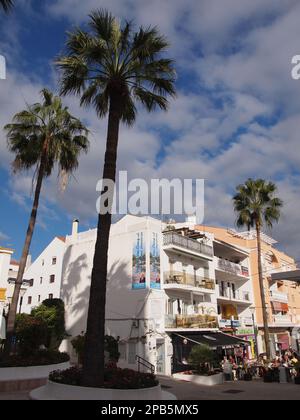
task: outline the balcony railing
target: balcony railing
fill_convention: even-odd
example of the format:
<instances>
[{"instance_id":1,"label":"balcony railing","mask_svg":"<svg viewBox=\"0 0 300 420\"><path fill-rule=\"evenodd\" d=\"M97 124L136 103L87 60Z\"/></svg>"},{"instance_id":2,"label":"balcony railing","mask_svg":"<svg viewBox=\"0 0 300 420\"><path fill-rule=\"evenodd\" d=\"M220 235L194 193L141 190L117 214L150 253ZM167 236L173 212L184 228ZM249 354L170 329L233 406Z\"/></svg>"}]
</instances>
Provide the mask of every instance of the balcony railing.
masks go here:
<instances>
[{"instance_id":1,"label":"balcony railing","mask_svg":"<svg viewBox=\"0 0 300 420\"><path fill-rule=\"evenodd\" d=\"M183 236L173 232L169 232L164 234L164 237L163 242L164 246L174 245L183 249L198 253L199 254L205 255L209 257L213 257L213 249L211 246L201 243L196 240Z\"/></svg>"},{"instance_id":2,"label":"balcony railing","mask_svg":"<svg viewBox=\"0 0 300 420\"><path fill-rule=\"evenodd\" d=\"M211 290L215 290L215 284L214 280L207 278L186 273L182 272L175 271L171 272L164 272L164 284L175 284L200 288Z\"/></svg>"},{"instance_id":3,"label":"balcony railing","mask_svg":"<svg viewBox=\"0 0 300 420\"><path fill-rule=\"evenodd\" d=\"M271 291L270 294L271 301L275 301L283 303L288 303L288 295L284 293L273 291Z\"/></svg>"},{"instance_id":4,"label":"balcony railing","mask_svg":"<svg viewBox=\"0 0 300 420\"><path fill-rule=\"evenodd\" d=\"M224 259L222 258L217 258L217 268L222 271L224 271L228 273L243 277L249 277L249 271L248 267L240 265Z\"/></svg>"},{"instance_id":5,"label":"balcony railing","mask_svg":"<svg viewBox=\"0 0 300 420\"><path fill-rule=\"evenodd\" d=\"M274 316L273 317L273 323L279 325L288 325L292 324L292 318L290 316L286 315L276 315Z\"/></svg>"},{"instance_id":6,"label":"balcony railing","mask_svg":"<svg viewBox=\"0 0 300 420\"><path fill-rule=\"evenodd\" d=\"M220 290L220 297L222 297L226 298L230 300L237 300L246 302L250 302L251 301L249 292L241 292L238 290L237 289L234 293L231 289L223 289L225 290Z\"/></svg>"},{"instance_id":7,"label":"balcony railing","mask_svg":"<svg viewBox=\"0 0 300 420\"><path fill-rule=\"evenodd\" d=\"M204 315L200 315L197 314L193 315L165 315L165 328L169 329L172 328L180 328L195 329L218 328L218 318L214 316Z\"/></svg>"}]
</instances>

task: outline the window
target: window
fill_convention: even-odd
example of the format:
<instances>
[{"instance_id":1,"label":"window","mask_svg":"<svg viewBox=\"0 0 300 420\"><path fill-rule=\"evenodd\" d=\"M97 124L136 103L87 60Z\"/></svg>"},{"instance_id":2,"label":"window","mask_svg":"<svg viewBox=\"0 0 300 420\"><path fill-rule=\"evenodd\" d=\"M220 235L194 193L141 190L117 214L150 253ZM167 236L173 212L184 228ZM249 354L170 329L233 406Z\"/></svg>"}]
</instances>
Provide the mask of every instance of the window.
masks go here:
<instances>
[{"instance_id":1,"label":"window","mask_svg":"<svg viewBox=\"0 0 300 420\"><path fill-rule=\"evenodd\" d=\"M51 300L53 299L53 294L49 294L48 299Z\"/></svg>"},{"instance_id":2,"label":"window","mask_svg":"<svg viewBox=\"0 0 300 420\"><path fill-rule=\"evenodd\" d=\"M50 275L50 283L54 283L55 281L55 275Z\"/></svg>"},{"instance_id":3,"label":"window","mask_svg":"<svg viewBox=\"0 0 300 420\"><path fill-rule=\"evenodd\" d=\"M43 282L43 277L40 277L40 284L44 283Z\"/></svg>"},{"instance_id":4,"label":"window","mask_svg":"<svg viewBox=\"0 0 300 420\"><path fill-rule=\"evenodd\" d=\"M30 279L29 283L29 287L33 287L34 283L34 279Z\"/></svg>"},{"instance_id":5,"label":"window","mask_svg":"<svg viewBox=\"0 0 300 420\"><path fill-rule=\"evenodd\" d=\"M52 265L56 265L57 261L57 259L58 258L54 257L52 259Z\"/></svg>"},{"instance_id":6,"label":"window","mask_svg":"<svg viewBox=\"0 0 300 420\"><path fill-rule=\"evenodd\" d=\"M44 266L44 262L45 263L43 258L42 262L42 266Z\"/></svg>"},{"instance_id":7,"label":"window","mask_svg":"<svg viewBox=\"0 0 300 420\"><path fill-rule=\"evenodd\" d=\"M27 303L29 305L33 304L32 303L32 296L28 296Z\"/></svg>"},{"instance_id":8,"label":"window","mask_svg":"<svg viewBox=\"0 0 300 420\"><path fill-rule=\"evenodd\" d=\"M41 300L41 296L39 295L38 295L38 302L39 304Z\"/></svg>"}]
</instances>

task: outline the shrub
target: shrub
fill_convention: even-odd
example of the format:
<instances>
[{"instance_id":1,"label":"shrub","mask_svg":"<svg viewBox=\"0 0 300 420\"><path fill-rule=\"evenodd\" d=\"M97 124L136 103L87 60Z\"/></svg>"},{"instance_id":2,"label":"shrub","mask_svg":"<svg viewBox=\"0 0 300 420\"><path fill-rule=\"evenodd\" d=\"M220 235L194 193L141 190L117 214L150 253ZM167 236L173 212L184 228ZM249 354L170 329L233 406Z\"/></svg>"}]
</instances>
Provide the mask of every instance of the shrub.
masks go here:
<instances>
[{"instance_id":1,"label":"shrub","mask_svg":"<svg viewBox=\"0 0 300 420\"><path fill-rule=\"evenodd\" d=\"M16 323L16 336L18 351L21 355L25 355L37 352L41 345L45 345L47 338L47 324L42 320L26 314L22 314L17 316Z\"/></svg>"},{"instance_id":2,"label":"shrub","mask_svg":"<svg viewBox=\"0 0 300 420\"><path fill-rule=\"evenodd\" d=\"M105 377L104 388L115 389L138 389L149 388L157 386L159 383L156 378L153 374L137 372L129 369L107 368L105 371ZM54 382L62 384L77 386L82 386L82 369L77 367L73 367L64 371L57 371L53 372L49 375L49 379Z\"/></svg>"},{"instance_id":3,"label":"shrub","mask_svg":"<svg viewBox=\"0 0 300 420\"><path fill-rule=\"evenodd\" d=\"M57 350L66 334L65 329L65 315L64 302L59 299L49 299L44 301L43 301L41 305L36 308L32 310L31 315L36 318L43 321L47 326L48 331L47 332L46 347L52 349Z\"/></svg>"},{"instance_id":4,"label":"shrub","mask_svg":"<svg viewBox=\"0 0 300 420\"><path fill-rule=\"evenodd\" d=\"M0 367L18 367L39 366L57 364L61 363L68 362L70 359L67 353L61 353L57 351L50 350L39 350L39 351L27 355L21 354L17 355L13 355L7 360L0 362Z\"/></svg>"},{"instance_id":5,"label":"shrub","mask_svg":"<svg viewBox=\"0 0 300 420\"><path fill-rule=\"evenodd\" d=\"M106 352L109 353L109 360L116 363L118 362L120 354L118 350L118 342L114 337L106 335L105 337L104 346ZM85 334L80 334L71 340L71 343L78 356L78 360L81 365L82 365L84 352Z\"/></svg>"},{"instance_id":6,"label":"shrub","mask_svg":"<svg viewBox=\"0 0 300 420\"><path fill-rule=\"evenodd\" d=\"M213 366L216 361L217 357L215 353L210 347L203 345L198 345L193 347L191 353L190 352L189 362L194 368L197 372L199 374L207 374L211 371Z\"/></svg>"}]
</instances>

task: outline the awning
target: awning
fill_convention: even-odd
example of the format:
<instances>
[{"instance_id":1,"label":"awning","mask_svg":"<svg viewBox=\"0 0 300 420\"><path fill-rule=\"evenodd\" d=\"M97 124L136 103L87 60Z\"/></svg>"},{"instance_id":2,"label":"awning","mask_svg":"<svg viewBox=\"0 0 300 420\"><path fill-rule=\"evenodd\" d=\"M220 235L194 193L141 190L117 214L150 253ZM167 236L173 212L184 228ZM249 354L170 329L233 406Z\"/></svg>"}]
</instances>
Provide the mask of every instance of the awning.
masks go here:
<instances>
[{"instance_id":1,"label":"awning","mask_svg":"<svg viewBox=\"0 0 300 420\"><path fill-rule=\"evenodd\" d=\"M188 332L181 334L175 333L172 335L182 338L183 340L187 340L191 343L208 346L212 348L212 349L216 349L220 347L224 349L229 348L239 347L243 345L246 346L250 345L250 342L237 337L219 332L200 332L202 333L196 332Z\"/></svg>"},{"instance_id":2,"label":"awning","mask_svg":"<svg viewBox=\"0 0 300 420\"><path fill-rule=\"evenodd\" d=\"M287 312L289 311L289 307L287 303L277 302L278 301L274 301L273 300L272 305L274 311Z\"/></svg>"},{"instance_id":3,"label":"awning","mask_svg":"<svg viewBox=\"0 0 300 420\"><path fill-rule=\"evenodd\" d=\"M273 281L282 281L280 280L296 282L300 283L300 270L295 270L293 271L287 271L283 272L275 273L272 274L271 277Z\"/></svg>"}]
</instances>

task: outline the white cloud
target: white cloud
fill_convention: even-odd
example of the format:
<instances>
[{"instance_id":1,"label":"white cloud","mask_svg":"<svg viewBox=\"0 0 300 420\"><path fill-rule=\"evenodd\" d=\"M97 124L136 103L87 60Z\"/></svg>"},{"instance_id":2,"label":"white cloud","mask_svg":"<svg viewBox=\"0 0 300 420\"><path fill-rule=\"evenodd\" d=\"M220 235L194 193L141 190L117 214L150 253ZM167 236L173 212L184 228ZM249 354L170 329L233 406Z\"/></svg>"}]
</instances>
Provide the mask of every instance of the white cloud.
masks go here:
<instances>
[{"instance_id":1,"label":"white cloud","mask_svg":"<svg viewBox=\"0 0 300 420\"><path fill-rule=\"evenodd\" d=\"M168 36L172 44L170 54L177 60L179 89L177 101L172 102L168 113L158 112L151 115L141 112L134 128L121 130L118 163L119 169L128 169L130 177L206 178L206 222L231 226L234 221L231 199L235 186L250 176L275 180L280 188L279 193L286 202L281 223L274 230L274 234L289 252L295 253L300 251L297 238L300 232L299 218L296 204L299 200L299 177L300 151L298 129L300 118L300 84L290 79L291 57L300 51L299 1L293 0L222 0L183 1L179 0L149 1L141 0L62 0L47 2L47 9L53 19L68 18L71 24L84 22L88 13L92 8L106 7L116 15L136 20L137 24L158 25L161 31ZM71 216L87 220L95 218L96 182L101 177L106 136L106 120L99 121L93 110L79 108L77 98L64 98L73 113L83 119L92 131L90 153L80 159L80 167L64 193L60 193L56 174L44 184L41 224L52 218L55 223L55 214L46 212L46 202L60 206ZM25 100L30 103L36 100L41 84L21 74L13 67L6 82L0 82L0 125L8 122L13 114L24 107ZM11 183L13 199L24 205L30 191L30 176ZM7 169L10 159L3 136L0 143L1 165ZM17 57L12 56L11 61L18 63Z\"/></svg>"}]
</instances>

